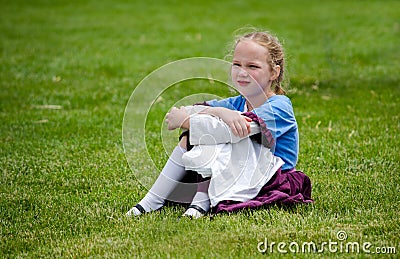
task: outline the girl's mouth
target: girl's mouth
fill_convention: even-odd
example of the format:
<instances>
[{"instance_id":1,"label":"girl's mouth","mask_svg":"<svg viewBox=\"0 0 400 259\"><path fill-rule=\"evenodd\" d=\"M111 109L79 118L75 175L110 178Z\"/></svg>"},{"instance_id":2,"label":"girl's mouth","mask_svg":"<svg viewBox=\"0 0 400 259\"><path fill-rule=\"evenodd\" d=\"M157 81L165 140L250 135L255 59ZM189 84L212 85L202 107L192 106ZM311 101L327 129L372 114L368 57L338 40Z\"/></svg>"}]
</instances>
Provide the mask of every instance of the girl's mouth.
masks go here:
<instances>
[{"instance_id":1,"label":"girl's mouth","mask_svg":"<svg viewBox=\"0 0 400 259\"><path fill-rule=\"evenodd\" d=\"M250 82L242 80L239 80L237 81L240 86L247 86Z\"/></svg>"}]
</instances>

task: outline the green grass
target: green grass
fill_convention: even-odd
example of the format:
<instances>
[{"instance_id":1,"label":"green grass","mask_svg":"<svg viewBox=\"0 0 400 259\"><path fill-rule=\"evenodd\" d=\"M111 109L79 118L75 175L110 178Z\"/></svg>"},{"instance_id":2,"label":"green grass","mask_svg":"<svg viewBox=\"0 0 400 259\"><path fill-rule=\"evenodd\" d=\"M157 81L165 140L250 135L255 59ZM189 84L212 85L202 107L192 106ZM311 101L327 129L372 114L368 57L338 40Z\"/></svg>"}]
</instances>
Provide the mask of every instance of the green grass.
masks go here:
<instances>
[{"instance_id":1,"label":"green grass","mask_svg":"<svg viewBox=\"0 0 400 259\"><path fill-rule=\"evenodd\" d=\"M336 241L336 233L340 230L346 231L350 242L371 242L373 247L388 246L400 248L399 178L400 82L400 1L231 1L204 1L200 4L189 1L161 1L152 3L125 1L0 1L0 143L1 147L0 214L0 257L111 257L250 258L267 256L257 251L257 244L267 238L269 242L321 242ZM315 204L288 208L273 206L266 210L246 211L193 221L177 219L184 211L183 207L175 206L138 218L126 219L123 214L147 192L136 180L125 158L122 141L122 125L125 107L133 90L142 79L156 68L178 59L198 56L224 58L235 30L249 24L271 30L284 41L288 59L289 95L292 99L300 130L300 156L298 167L309 175L312 181ZM160 168L167 157L158 155L163 148L157 141L161 121L170 104L191 82L186 82L163 95L165 101L154 106L150 116L154 116L154 122L148 121L146 139L151 145L150 154ZM137 154L136 169L146 172L148 155L144 152ZM358 256L354 253L325 253L320 257ZM313 253L298 254L288 253L288 257L316 257ZM275 249L273 255L285 257Z\"/></svg>"}]
</instances>

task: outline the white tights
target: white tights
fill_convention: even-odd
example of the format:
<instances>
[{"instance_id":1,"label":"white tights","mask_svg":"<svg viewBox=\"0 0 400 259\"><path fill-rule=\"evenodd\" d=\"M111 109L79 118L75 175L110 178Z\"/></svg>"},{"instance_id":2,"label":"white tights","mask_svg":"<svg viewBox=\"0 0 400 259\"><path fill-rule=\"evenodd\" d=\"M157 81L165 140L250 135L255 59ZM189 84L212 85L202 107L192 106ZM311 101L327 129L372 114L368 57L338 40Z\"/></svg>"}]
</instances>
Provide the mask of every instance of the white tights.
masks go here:
<instances>
[{"instance_id":1,"label":"white tights","mask_svg":"<svg viewBox=\"0 0 400 259\"><path fill-rule=\"evenodd\" d=\"M177 145L172 153L159 176L151 188L142 200L138 203L144 210L146 212L154 211L162 207L166 199L175 189L186 174L186 170L182 164L182 156L187 150ZM208 211L210 207L210 203L207 190L208 188L208 181L199 184L191 205L195 205L201 207L204 211ZM127 217L132 215L136 216L142 213L134 206L130 211L127 212Z\"/></svg>"}]
</instances>

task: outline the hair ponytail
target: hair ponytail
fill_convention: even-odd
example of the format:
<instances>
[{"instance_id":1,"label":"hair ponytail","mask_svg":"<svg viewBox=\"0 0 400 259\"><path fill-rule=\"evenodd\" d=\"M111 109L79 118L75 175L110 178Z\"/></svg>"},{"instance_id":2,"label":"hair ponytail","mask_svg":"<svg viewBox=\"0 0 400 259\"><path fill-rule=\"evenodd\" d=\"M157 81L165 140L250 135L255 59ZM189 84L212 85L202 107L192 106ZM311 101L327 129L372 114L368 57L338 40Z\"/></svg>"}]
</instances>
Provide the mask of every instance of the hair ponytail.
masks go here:
<instances>
[{"instance_id":1,"label":"hair ponytail","mask_svg":"<svg viewBox=\"0 0 400 259\"><path fill-rule=\"evenodd\" d=\"M275 85L274 92L275 94L280 95L285 95L286 93L286 91L279 85Z\"/></svg>"}]
</instances>

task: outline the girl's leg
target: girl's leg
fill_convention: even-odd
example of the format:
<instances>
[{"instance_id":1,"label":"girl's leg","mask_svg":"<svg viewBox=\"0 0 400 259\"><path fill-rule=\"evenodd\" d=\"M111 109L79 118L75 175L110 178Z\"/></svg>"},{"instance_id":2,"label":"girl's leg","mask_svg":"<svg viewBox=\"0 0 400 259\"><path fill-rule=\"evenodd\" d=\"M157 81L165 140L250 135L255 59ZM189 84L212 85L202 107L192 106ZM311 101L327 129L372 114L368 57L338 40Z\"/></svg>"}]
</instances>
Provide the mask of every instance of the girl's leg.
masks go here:
<instances>
[{"instance_id":1,"label":"girl's leg","mask_svg":"<svg viewBox=\"0 0 400 259\"><path fill-rule=\"evenodd\" d=\"M202 179L205 181L200 182L198 185L197 191L193 199L193 200L188 209L184 214L184 216L187 216L195 218L199 218L205 215L210 208L210 202L208 194L208 189L210 181L209 177L206 179Z\"/></svg>"},{"instance_id":2,"label":"girl's leg","mask_svg":"<svg viewBox=\"0 0 400 259\"><path fill-rule=\"evenodd\" d=\"M144 212L148 212L156 210L162 207L166 199L172 192L186 174L186 171L182 163L182 156L186 151L186 137L183 137L180 142L178 146L174 149L172 153L159 176L151 188L143 199L139 203L126 213L127 216L137 216Z\"/></svg>"}]
</instances>

